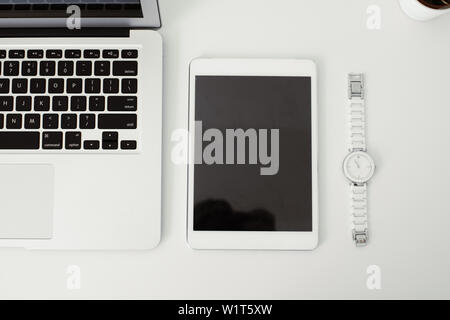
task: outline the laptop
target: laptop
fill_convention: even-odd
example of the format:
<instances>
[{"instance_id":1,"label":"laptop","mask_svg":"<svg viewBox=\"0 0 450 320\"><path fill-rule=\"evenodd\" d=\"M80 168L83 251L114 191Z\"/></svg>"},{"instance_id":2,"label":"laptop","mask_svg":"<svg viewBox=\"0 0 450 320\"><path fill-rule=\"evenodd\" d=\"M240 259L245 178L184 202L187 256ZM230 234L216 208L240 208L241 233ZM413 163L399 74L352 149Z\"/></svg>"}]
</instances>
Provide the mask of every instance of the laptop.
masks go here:
<instances>
[{"instance_id":1,"label":"laptop","mask_svg":"<svg viewBox=\"0 0 450 320\"><path fill-rule=\"evenodd\" d=\"M147 250L156 247L160 240L161 221L162 84L162 40L156 29L162 27L157 0L91 0L87 1L37 0L1 0L0 5L0 247L8 247L47 250Z\"/></svg>"}]
</instances>

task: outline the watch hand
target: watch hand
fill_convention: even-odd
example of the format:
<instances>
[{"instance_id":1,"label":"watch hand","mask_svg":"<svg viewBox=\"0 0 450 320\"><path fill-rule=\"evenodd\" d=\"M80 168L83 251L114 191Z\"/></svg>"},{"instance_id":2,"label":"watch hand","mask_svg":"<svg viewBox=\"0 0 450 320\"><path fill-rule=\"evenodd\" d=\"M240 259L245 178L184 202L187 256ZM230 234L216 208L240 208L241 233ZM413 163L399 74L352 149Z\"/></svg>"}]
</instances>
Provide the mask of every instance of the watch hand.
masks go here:
<instances>
[{"instance_id":1,"label":"watch hand","mask_svg":"<svg viewBox=\"0 0 450 320\"><path fill-rule=\"evenodd\" d=\"M356 160L354 161L358 169L360 169L361 168L358 162Z\"/></svg>"}]
</instances>

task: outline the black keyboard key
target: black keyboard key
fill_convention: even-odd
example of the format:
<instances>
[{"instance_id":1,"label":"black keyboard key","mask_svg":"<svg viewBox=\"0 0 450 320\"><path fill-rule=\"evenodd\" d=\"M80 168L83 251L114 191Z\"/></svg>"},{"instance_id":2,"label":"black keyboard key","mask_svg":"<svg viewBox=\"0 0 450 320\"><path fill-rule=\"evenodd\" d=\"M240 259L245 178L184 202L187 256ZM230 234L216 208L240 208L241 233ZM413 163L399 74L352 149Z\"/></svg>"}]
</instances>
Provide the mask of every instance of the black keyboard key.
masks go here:
<instances>
[{"instance_id":1,"label":"black keyboard key","mask_svg":"<svg viewBox=\"0 0 450 320\"><path fill-rule=\"evenodd\" d=\"M100 147L100 142L97 140L88 140L84 141L84 149L89 150L98 150Z\"/></svg>"},{"instance_id":2,"label":"black keyboard key","mask_svg":"<svg viewBox=\"0 0 450 320\"><path fill-rule=\"evenodd\" d=\"M71 111L79 112L82 111L86 111L87 109L87 101L86 96L72 96L71 99Z\"/></svg>"},{"instance_id":3,"label":"black keyboard key","mask_svg":"<svg viewBox=\"0 0 450 320\"><path fill-rule=\"evenodd\" d=\"M119 93L119 79L109 79L109 78L103 80L103 93Z\"/></svg>"},{"instance_id":4,"label":"black keyboard key","mask_svg":"<svg viewBox=\"0 0 450 320\"><path fill-rule=\"evenodd\" d=\"M84 58L91 59L100 58L100 50L84 50Z\"/></svg>"},{"instance_id":5,"label":"black keyboard key","mask_svg":"<svg viewBox=\"0 0 450 320\"><path fill-rule=\"evenodd\" d=\"M21 129L22 127L22 115L20 114L8 114L6 120L6 128L9 129Z\"/></svg>"},{"instance_id":6,"label":"black keyboard key","mask_svg":"<svg viewBox=\"0 0 450 320\"><path fill-rule=\"evenodd\" d=\"M55 61L41 61L40 64L40 75L43 76L54 76L56 72L56 65Z\"/></svg>"},{"instance_id":7,"label":"black keyboard key","mask_svg":"<svg viewBox=\"0 0 450 320\"><path fill-rule=\"evenodd\" d=\"M27 93L28 91L28 80L26 79L13 79L12 84L12 93Z\"/></svg>"},{"instance_id":8,"label":"black keyboard key","mask_svg":"<svg viewBox=\"0 0 450 320\"><path fill-rule=\"evenodd\" d=\"M105 50L103 50L103 58L108 59L114 59L119 57L119 50L107 49Z\"/></svg>"},{"instance_id":9,"label":"black keyboard key","mask_svg":"<svg viewBox=\"0 0 450 320\"><path fill-rule=\"evenodd\" d=\"M118 132L103 132L102 137L103 140L106 141L118 141Z\"/></svg>"},{"instance_id":10,"label":"black keyboard key","mask_svg":"<svg viewBox=\"0 0 450 320\"><path fill-rule=\"evenodd\" d=\"M90 61L78 61L76 64L76 74L79 76L91 76L92 74L92 62Z\"/></svg>"},{"instance_id":11,"label":"black keyboard key","mask_svg":"<svg viewBox=\"0 0 450 320\"><path fill-rule=\"evenodd\" d=\"M44 79L31 79L30 82L30 92L33 93L45 93L46 91L46 80Z\"/></svg>"},{"instance_id":12,"label":"black keyboard key","mask_svg":"<svg viewBox=\"0 0 450 320\"><path fill-rule=\"evenodd\" d=\"M104 111L105 109L105 97L101 96L91 96L89 99L89 110L92 111Z\"/></svg>"},{"instance_id":13,"label":"black keyboard key","mask_svg":"<svg viewBox=\"0 0 450 320\"><path fill-rule=\"evenodd\" d=\"M109 61L96 61L94 67L94 74L97 76L109 76L110 74L111 65Z\"/></svg>"},{"instance_id":14,"label":"black keyboard key","mask_svg":"<svg viewBox=\"0 0 450 320\"><path fill-rule=\"evenodd\" d=\"M118 149L118 133L116 132L103 132L102 137L102 148L108 150L113 150Z\"/></svg>"},{"instance_id":15,"label":"black keyboard key","mask_svg":"<svg viewBox=\"0 0 450 320\"><path fill-rule=\"evenodd\" d=\"M28 50L27 53L27 58L32 59L42 59L44 55L44 51L42 50Z\"/></svg>"},{"instance_id":16,"label":"black keyboard key","mask_svg":"<svg viewBox=\"0 0 450 320\"><path fill-rule=\"evenodd\" d=\"M37 62L35 61L23 61L22 64L22 76L36 76L37 74L37 68L38 70Z\"/></svg>"},{"instance_id":17,"label":"black keyboard key","mask_svg":"<svg viewBox=\"0 0 450 320\"><path fill-rule=\"evenodd\" d=\"M114 61L113 66L113 75L116 76L137 76L138 74L138 66L137 61Z\"/></svg>"},{"instance_id":18,"label":"black keyboard key","mask_svg":"<svg viewBox=\"0 0 450 320\"><path fill-rule=\"evenodd\" d=\"M121 141L121 149L124 150L136 150L137 148L137 142L132 140L123 140L125 141Z\"/></svg>"},{"instance_id":19,"label":"black keyboard key","mask_svg":"<svg viewBox=\"0 0 450 320\"><path fill-rule=\"evenodd\" d=\"M89 78L85 80L85 93L92 94L96 94L100 93L101 90L100 85L101 87L101 83L100 79L90 78Z\"/></svg>"},{"instance_id":20,"label":"black keyboard key","mask_svg":"<svg viewBox=\"0 0 450 320\"><path fill-rule=\"evenodd\" d=\"M120 112L127 111L133 112L137 111L137 97L135 96L111 96L109 97L108 98L108 111Z\"/></svg>"},{"instance_id":21,"label":"black keyboard key","mask_svg":"<svg viewBox=\"0 0 450 320\"><path fill-rule=\"evenodd\" d=\"M64 129L76 129L77 127L77 115L75 114L65 114L61 115L61 128Z\"/></svg>"},{"instance_id":22,"label":"black keyboard key","mask_svg":"<svg viewBox=\"0 0 450 320\"><path fill-rule=\"evenodd\" d=\"M0 96L0 112L5 111L13 111L13 97L11 96Z\"/></svg>"},{"instance_id":23,"label":"black keyboard key","mask_svg":"<svg viewBox=\"0 0 450 320\"><path fill-rule=\"evenodd\" d=\"M21 59L25 57L25 50L10 50L9 53L9 58L14 59Z\"/></svg>"},{"instance_id":24,"label":"black keyboard key","mask_svg":"<svg viewBox=\"0 0 450 320\"><path fill-rule=\"evenodd\" d=\"M63 93L64 91L64 79L60 78L52 78L54 79L49 79L48 87L49 93Z\"/></svg>"},{"instance_id":25,"label":"black keyboard key","mask_svg":"<svg viewBox=\"0 0 450 320\"><path fill-rule=\"evenodd\" d=\"M65 148L69 150L77 150L81 149L81 132L66 132L65 137Z\"/></svg>"},{"instance_id":26,"label":"black keyboard key","mask_svg":"<svg viewBox=\"0 0 450 320\"><path fill-rule=\"evenodd\" d=\"M63 148L63 136L62 132L44 132L42 136L42 148L48 150L59 150Z\"/></svg>"},{"instance_id":27,"label":"black keyboard key","mask_svg":"<svg viewBox=\"0 0 450 320\"><path fill-rule=\"evenodd\" d=\"M46 53L46 58L51 59L58 59L62 58L63 54L62 50L47 50Z\"/></svg>"},{"instance_id":28,"label":"black keyboard key","mask_svg":"<svg viewBox=\"0 0 450 320\"><path fill-rule=\"evenodd\" d=\"M24 131L20 132L14 132L0 131L0 149L5 150L35 150L39 149L40 143L40 132L28 132Z\"/></svg>"},{"instance_id":29,"label":"black keyboard key","mask_svg":"<svg viewBox=\"0 0 450 320\"><path fill-rule=\"evenodd\" d=\"M0 114L0 129L3 129L4 125L4 114Z\"/></svg>"},{"instance_id":30,"label":"black keyboard key","mask_svg":"<svg viewBox=\"0 0 450 320\"><path fill-rule=\"evenodd\" d=\"M71 49L67 49L69 50L65 50L65 58L72 59L76 59L81 58L81 50Z\"/></svg>"},{"instance_id":31,"label":"black keyboard key","mask_svg":"<svg viewBox=\"0 0 450 320\"><path fill-rule=\"evenodd\" d=\"M125 94L136 94L138 91L138 84L137 79L122 79L122 93Z\"/></svg>"},{"instance_id":32,"label":"black keyboard key","mask_svg":"<svg viewBox=\"0 0 450 320\"><path fill-rule=\"evenodd\" d=\"M118 142L108 141L103 141L102 144L102 148L105 150L117 150L118 148Z\"/></svg>"},{"instance_id":33,"label":"black keyboard key","mask_svg":"<svg viewBox=\"0 0 450 320\"><path fill-rule=\"evenodd\" d=\"M0 59L5 59L6 57L6 50L0 50Z\"/></svg>"},{"instance_id":34,"label":"black keyboard key","mask_svg":"<svg viewBox=\"0 0 450 320\"><path fill-rule=\"evenodd\" d=\"M25 129L39 129L40 127L40 115L38 114L26 114L25 117L25 121L24 125Z\"/></svg>"},{"instance_id":35,"label":"black keyboard key","mask_svg":"<svg viewBox=\"0 0 450 320\"><path fill-rule=\"evenodd\" d=\"M82 114L80 115L79 128L82 129L95 129L96 119L96 118L95 114Z\"/></svg>"},{"instance_id":36,"label":"black keyboard key","mask_svg":"<svg viewBox=\"0 0 450 320\"><path fill-rule=\"evenodd\" d=\"M71 61L59 61L58 64L58 75L61 76L72 76L74 71L74 63Z\"/></svg>"},{"instance_id":37,"label":"black keyboard key","mask_svg":"<svg viewBox=\"0 0 450 320\"><path fill-rule=\"evenodd\" d=\"M7 76L18 76L19 74L19 62L17 61L5 61L4 66L4 75Z\"/></svg>"},{"instance_id":38,"label":"black keyboard key","mask_svg":"<svg viewBox=\"0 0 450 320\"><path fill-rule=\"evenodd\" d=\"M137 114L100 114L98 118L98 128L101 129L137 129Z\"/></svg>"},{"instance_id":39,"label":"black keyboard key","mask_svg":"<svg viewBox=\"0 0 450 320\"><path fill-rule=\"evenodd\" d=\"M17 96L16 99L16 111L31 111L32 109L32 97L30 96Z\"/></svg>"},{"instance_id":40,"label":"black keyboard key","mask_svg":"<svg viewBox=\"0 0 450 320\"><path fill-rule=\"evenodd\" d=\"M72 79L67 79L67 93L81 93L82 91L82 79L74 78L70 78Z\"/></svg>"},{"instance_id":41,"label":"black keyboard key","mask_svg":"<svg viewBox=\"0 0 450 320\"><path fill-rule=\"evenodd\" d=\"M138 58L138 50L122 50L122 58L127 59L134 59Z\"/></svg>"},{"instance_id":42,"label":"black keyboard key","mask_svg":"<svg viewBox=\"0 0 450 320\"><path fill-rule=\"evenodd\" d=\"M43 119L43 128L46 129L58 129L59 125L59 118L58 114L44 114Z\"/></svg>"},{"instance_id":43,"label":"black keyboard key","mask_svg":"<svg viewBox=\"0 0 450 320\"><path fill-rule=\"evenodd\" d=\"M8 79L0 79L0 93L9 93L10 85L10 80Z\"/></svg>"},{"instance_id":44,"label":"black keyboard key","mask_svg":"<svg viewBox=\"0 0 450 320\"><path fill-rule=\"evenodd\" d=\"M52 99L52 110L54 111L61 112L68 111L68 97L66 96L54 96Z\"/></svg>"},{"instance_id":45,"label":"black keyboard key","mask_svg":"<svg viewBox=\"0 0 450 320\"><path fill-rule=\"evenodd\" d=\"M34 101L34 110L39 112L43 112L50 111L50 100L49 96L35 96Z\"/></svg>"}]
</instances>

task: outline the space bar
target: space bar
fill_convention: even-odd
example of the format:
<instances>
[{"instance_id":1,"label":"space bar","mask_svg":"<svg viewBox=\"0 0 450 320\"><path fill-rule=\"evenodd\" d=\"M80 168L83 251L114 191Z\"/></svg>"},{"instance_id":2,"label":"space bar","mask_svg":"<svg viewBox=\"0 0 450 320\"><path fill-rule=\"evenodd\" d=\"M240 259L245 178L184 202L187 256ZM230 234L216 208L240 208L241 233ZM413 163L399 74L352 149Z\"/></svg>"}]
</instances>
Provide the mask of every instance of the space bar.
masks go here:
<instances>
[{"instance_id":1,"label":"space bar","mask_svg":"<svg viewBox=\"0 0 450 320\"><path fill-rule=\"evenodd\" d=\"M34 150L39 149L40 145L40 132L7 132L0 132L0 150Z\"/></svg>"}]
</instances>

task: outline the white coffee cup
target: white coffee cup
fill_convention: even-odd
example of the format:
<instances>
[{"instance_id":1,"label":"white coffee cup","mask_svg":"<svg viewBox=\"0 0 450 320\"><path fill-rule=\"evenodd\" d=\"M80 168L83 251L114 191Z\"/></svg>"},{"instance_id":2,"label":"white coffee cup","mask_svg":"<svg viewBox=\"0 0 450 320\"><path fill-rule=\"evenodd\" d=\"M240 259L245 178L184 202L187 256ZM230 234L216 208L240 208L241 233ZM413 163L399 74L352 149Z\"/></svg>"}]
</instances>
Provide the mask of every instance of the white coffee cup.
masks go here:
<instances>
[{"instance_id":1,"label":"white coffee cup","mask_svg":"<svg viewBox=\"0 0 450 320\"><path fill-rule=\"evenodd\" d=\"M416 20L423 21L427 21L447 13L450 13L450 8L441 9L435 8L431 5L427 5L418 0L399 0L400 5L407 15ZM445 7L445 0L444 1L442 6Z\"/></svg>"}]
</instances>

